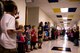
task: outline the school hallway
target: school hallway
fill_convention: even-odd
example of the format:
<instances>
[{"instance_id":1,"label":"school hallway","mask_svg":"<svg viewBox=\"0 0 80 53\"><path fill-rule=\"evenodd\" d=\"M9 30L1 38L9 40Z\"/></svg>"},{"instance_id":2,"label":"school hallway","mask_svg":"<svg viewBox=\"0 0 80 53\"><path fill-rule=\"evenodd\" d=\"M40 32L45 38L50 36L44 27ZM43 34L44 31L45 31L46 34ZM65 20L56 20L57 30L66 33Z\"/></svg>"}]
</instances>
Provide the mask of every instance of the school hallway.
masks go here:
<instances>
[{"instance_id":1,"label":"school hallway","mask_svg":"<svg viewBox=\"0 0 80 53\"><path fill-rule=\"evenodd\" d=\"M3 14L3 15L8 13L4 10L4 11L3 10L4 8L2 8L3 6L6 10L5 3L7 5L6 1L14 1L14 2L16 5L16 12L14 18L15 18L14 20L14 24L10 22L12 22L13 19L9 21L10 20L6 21L6 15L5 18L3 21L5 21L5 24L2 23L4 23L1 19L0 23L1 21L0 27L3 27L1 28L0 29L1 33L4 33L6 36L3 29L7 27L9 28L14 26L15 30L14 31L17 31L14 35L15 35L15 39L16 39L15 42L15 50L16 52L20 53L20 52L23 53L80 53L80 0L1 0L0 2L1 6L2 6L1 8L4 13ZM9 26L11 27L8 27L8 23L11 23ZM5 48L2 46L3 44L1 46L2 48L1 49ZM5 29L7 33L7 31L9 29ZM11 30L13 33L13 30L10 29L10 32ZM47 40L48 41L43 41L43 40ZM16 46L16 41L17 43L17 47ZM58 39L57 38L57 36L59 36ZM16 35L17 33L17 38L16 37ZM5 39L4 37L3 41ZM16 47L17 49L17 51L16 51ZM1 17L2 18L5 16ZM4 25L5 25L6 26L2 26ZM56 37L56 40L53 39L55 39ZM10 38L8 41L9 42ZM12 15L11 13L10 15ZM64 37L62 37L63 35ZM10 50L12 50L11 48ZM4 49L3 51L5 51ZM18 30L21 30L19 31ZM65 33L65 36L64 35ZM71 42L72 41L74 42Z\"/></svg>"},{"instance_id":2,"label":"school hallway","mask_svg":"<svg viewBox=\"0 0 80 53\"><path fill-rule=\"evenodd\" d=\"M39 49L31 51L30 53L80 53L80 46L78 47L79 46L74 46L74 44L72 42L68 41L66 37L68 36L63 37L66 39L64 39L61 37L60 37L56 40L47 41L43 42L43 44L42 49ZM62 51L58 51L60 50L50 50L54 47L63 47ZM64 50L66 49L64 48L70 48L72 50L70 51L63 51ZM80 43L79 42L79 44L80 44ZM27 53L27 52L26 51L26 53Z\"/></svg>"}]
</instances>

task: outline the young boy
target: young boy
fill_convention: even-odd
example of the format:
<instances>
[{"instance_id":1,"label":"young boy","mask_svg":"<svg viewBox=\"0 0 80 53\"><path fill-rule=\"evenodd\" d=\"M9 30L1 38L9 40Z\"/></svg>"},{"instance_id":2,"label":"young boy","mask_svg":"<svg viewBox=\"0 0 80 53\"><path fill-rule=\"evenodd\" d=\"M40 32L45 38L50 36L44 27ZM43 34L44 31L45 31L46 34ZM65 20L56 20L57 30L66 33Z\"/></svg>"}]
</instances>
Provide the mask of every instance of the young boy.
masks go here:
<instances>
[{"instance_id":1,"label":"young boy","mask_svg":"<svg viewBox=\"0 0 80 53\"><path fill-rule=\"evenodd\" d=\"M41 49L42 47L43 35L43 22L40 22L39 26L38 27L38 48Z\"/></svg>"},{"instance_id":2,"label":"young boy","mask_svg":"<svg viewBox=\"0 0 80 53\"><path fill-rule=\"evenodd\" d=\"M36 26L32 26L31 37L31 50L36 49L38 49L34 46L36 46L37 38L35 27Z\"/></svg>"}]
</instances>

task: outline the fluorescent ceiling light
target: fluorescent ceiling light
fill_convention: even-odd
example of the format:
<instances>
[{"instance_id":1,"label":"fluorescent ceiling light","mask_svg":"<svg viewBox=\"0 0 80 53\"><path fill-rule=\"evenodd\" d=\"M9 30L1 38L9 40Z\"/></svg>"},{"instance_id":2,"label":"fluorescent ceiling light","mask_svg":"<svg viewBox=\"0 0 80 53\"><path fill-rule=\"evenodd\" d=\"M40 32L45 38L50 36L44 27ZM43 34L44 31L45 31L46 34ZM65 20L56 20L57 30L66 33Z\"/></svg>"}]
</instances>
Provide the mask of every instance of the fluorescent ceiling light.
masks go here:
<instances>
[{"instance_id":1,"label":"fluorescent ceiling light","mask_svg":"<svg viewBox=\"0 0 80 53\"><path fill-rule=\"evenodd\" d=\"M69 22L67 22L67 21L63 23L65 24Z\"/></svg>"},{"instance_id":2,"label":"fluorescent ceiling light","mask_svg":"<svg viewBox=\"0 0 80 53\"><path fill-rule=\"evenodd\" d=\"M67 27L67 24L64 24L64 27Z\"/></svg>"},{"instance_id":3,"label":"fluorescent ceiling light","mask_svg":"<svg viewBox=\"0 0 80 53\"><path fill-rule=\"evenodd\" d=\"M29 2L32 2L32 0L24 0L28 3Z\"/></svg>"},{"instance_id":4,"label":"fluorescent ceiling light","mask_svg":"<svg viewBox=\"0 0 80 53\"><path fill-rule=\"evenodd\" d=\"M68 12L68 8L61 8L61 12Z\"/></svg>"},{"instance_id":5,"label":"fluorescent ceiling light","mask_svg":"<svg viewBox=\"0 0 80 53\"><path fill-rule=\"evenodd\" d=\"M69 27L65 27L66 31L68 28Z\"/></svg>"},{"instance_id":6,"label":"fluorescent ceiling light","mask_svg":"<svg viewBox=\"0 0 80 53\"><path fill-rule=\"evenodd\" d=\"M67 24L63 24L66 26L67 26Z\"/></svg>"},{"instance_id":7,"label":"fluorescent ceiling light","mask_svg":"<svg viewBox=\"0 0 80 53\"><path fill-rule=\"evenodd\" d=\"M63 17L63 20L67 20L67 17Z\"/></svg>"},{"instance_id":8,"label":"fluorescent ceiling light","mask_svg":"<svg viewBox=\"0 0 80 53\"><path fill-rule=\"evenodd\" d=\"M67 20L63 20L63 22L67 22Z\"/></svg>"}]
</instances>

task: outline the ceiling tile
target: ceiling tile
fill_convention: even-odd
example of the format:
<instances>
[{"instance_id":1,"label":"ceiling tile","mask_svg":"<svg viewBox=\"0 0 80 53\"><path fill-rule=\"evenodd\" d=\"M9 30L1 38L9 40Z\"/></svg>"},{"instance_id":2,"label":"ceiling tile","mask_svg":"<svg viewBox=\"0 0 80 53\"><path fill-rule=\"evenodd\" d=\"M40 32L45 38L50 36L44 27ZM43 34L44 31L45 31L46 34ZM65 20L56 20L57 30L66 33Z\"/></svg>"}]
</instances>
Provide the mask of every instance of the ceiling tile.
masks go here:
<instances>
[{"instance_id":1,"label":"ceiling tile","mask_svg":"<svg viewBox=\"0 0 80 53\"><path fill-rule=\"evenodd\" d=\"M54 13L60 13L60 11L61 13L60 8L53 8Z\"/></svg>"},{"instance_id":2,"label":"ceiling tile","mask_svg":"<svg viewBox=\"0 0 80 53\"><path fill-rule=\"evenodd\" d=\"M49 3L53 3L58 2L58 0L48 0Z\"/></svg>"},{"instance_id":3,"label":"ceiling tile","mask_svg":"<svg viewBox=\"0 0 80 53\"><path fill-rule=\"evenodd\" d=\"M62 13L68 12L68 8L60 8Z\"/></svg>"},{"instance_id":4,"label":"ceiling tile","mask_svg":"<svg viewBox=\"0 0 80 53\"><path fill-rule=\"evenodd\" d=\"M57 15L56 14L57 18L62 18L62 15Z\"/></svg>"},{"instance_id":5,"label":"ceiling tile","mask_svg":"<svg viewBox=\"0 0 80 53\"><path fill-rule=\"evenodd\" d=\"M80 0L68 0L71 2L80 2Z\"/></svg>"},{"instance_id":6,"label":"ceiling tile","mask_svg":"<svg viewBox=\"0 0 80 53\"><path fill-rule=\"evenodd\" d=\"M60 23L63 23L63 21L60 21Z\"/></svg>"},{"instance_id":7,"label":"ceiling tile","mask_svg":"<svg viewBox=\"0 0 80 53\"><path fill-rule=\"evenodd\" d=\"M64 26L64 24L60 24L63 26Z\"/></svg>"},{"instance_id":8,"label":"ceiling tile","mask_svg":"<svg viewBox=\"0 0 80 53\"><path fill-rule=\"evenodd\" d=\"M77 8L70 8L69 7L68 12L75 12Z\"/></svg>"},{"instance_id":9,"label":"ceiling tile","mask_svg":"<svg viewBox=\"0 0 80 53\"><path fill-rule=\"evenodd\" d=\"M68 17L68 19L74 19L74 17Z\"/></svg>"},{"instance_id":10,"label":"ceiling tile","mask_svg":"<svg viewBox=\"0 0 80 53\"><path fill-rule=\"evenodd\" d=\"M68 17L73 17L75 15L68 15Z\"/></svg>"},{"instance_id":11,"label":"ceiling tile","mask_svg":"<svg viewBox=\"0 0 80 53\"><path fill-rule=\"evenodd\" d=\"M63 21L63 19L62 18L58 18L58 20Z\"/></svg>"},{"instance_id":12,"label":"ceiling tile","mask_svg":"<svg viewBox=\"0 0 80 53\"><path fill-rule=\"evenodd\" d=\"M71 21L73 19L67 19L67 21Z\"/></svg>"},{"instance_id":13,"label":"ceiling tile","mask_svg":"<svg viewBox=\"0 0 80 53\"><path fill-rule=\"evenodd\" d=\"M69 25L71 23L66 23Z\"/></svg>"}]
</instances>

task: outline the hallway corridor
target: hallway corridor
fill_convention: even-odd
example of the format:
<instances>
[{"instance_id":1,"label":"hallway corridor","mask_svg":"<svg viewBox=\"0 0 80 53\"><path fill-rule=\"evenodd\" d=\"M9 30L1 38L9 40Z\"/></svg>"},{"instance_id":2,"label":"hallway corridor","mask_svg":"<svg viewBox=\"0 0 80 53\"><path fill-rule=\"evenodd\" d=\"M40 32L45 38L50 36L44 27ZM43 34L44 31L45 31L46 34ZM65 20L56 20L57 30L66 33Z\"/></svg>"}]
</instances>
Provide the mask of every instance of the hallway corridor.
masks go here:
<instances>
[{"instance_id":1,"label":"hallway corridor","mask_svg":"<svg viewBox=\"0 0 80 53\"><path fill-rule=\"evenodd\" d=\"M0 53L80 53L80 0L0 0Z\"/></svg>"},{"instance_id":2,"label":"hallway corridor","mask_svg":"<svg viewBox=\"0 0 80 53\"><path fill-rule=\"evenodd\" d=\"M71 42L67 40L67 37L66 34L64 38L66 39L63 39L60 37L56 40L47 41L43 42L43 47L42 45L43 48L42 49L38 49L30 52L31 53L80 53L80 47L74 46L75 45ZM63 47L64 50L65 48L66 47L71 49L71 52L65 51L63 51L51 50L54 46L59 47ZM27 53L27 52L26 51L26 53Z\"/></svg>"}]
</instances>

